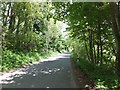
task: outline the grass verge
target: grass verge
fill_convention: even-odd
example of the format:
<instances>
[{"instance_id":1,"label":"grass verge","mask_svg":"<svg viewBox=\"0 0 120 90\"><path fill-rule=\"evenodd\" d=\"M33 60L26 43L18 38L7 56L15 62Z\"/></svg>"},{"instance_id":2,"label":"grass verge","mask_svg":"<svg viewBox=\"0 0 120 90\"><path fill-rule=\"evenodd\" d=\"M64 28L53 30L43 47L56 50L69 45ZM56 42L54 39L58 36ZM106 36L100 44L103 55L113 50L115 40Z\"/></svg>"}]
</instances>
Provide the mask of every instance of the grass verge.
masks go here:
<instances>
[{"instance_id":1,"label":"grass verge","mask_svg":"<svg viewBox=\"0 0 120 90\"><path fill-rule=\"evenodd\" d=\"M77 63L84 73L87 74L88 77L92 80L93 80L93 81L98 88L101 88L101 90L119 90L120 87L119 78L114 71L115 71L113 67L109 67L109 69L107 65L97 66L92 63L89 62L89 61L82 59L84 58L79 58L79 59L73 56L72 55L73 58Z\"/></svg>"},{"instance_id":2,"label":"grass verge","mask_svg":"<svg viewBox=\"0 0 120 90\"><path fill-rule=\"evenodd\" d=\"M25 65L27 65L33 62L38 61L42 59L46 58L53 55L57 54L57 52L50 51L45 53L42 53L42 54L38 52L27 52L29 53L17 52L18 53L13 52L10 50L4 50L2 53L2 65L0 67L0 71L3 71L1 72L6 71L10 71L8 70L19 68Z\"/></svg>"}]
</instances>

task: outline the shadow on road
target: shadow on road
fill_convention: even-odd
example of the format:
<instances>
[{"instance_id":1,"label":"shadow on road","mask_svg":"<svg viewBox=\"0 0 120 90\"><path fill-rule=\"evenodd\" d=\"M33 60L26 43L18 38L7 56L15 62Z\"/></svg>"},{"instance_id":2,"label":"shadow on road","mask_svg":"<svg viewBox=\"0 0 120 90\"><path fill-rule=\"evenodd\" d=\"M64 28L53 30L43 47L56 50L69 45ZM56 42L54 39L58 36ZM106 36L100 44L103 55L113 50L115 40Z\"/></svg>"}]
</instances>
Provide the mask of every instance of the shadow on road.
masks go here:
<instances>
[{"instance_id":1,"label":"shadow on road","mask_svg":"<svg viewBox=\"0 0 120 90\"><path fill-rule=\"evenodd\" d=\"M12 73L11 74L9 73L10 75L2 80L2 84L3 88L76 88L76 85L72 75L72 72L70 60L71 60L70 58L70 54L61 54L55 57L51 57L43 60L44 61L38 62L24 69L19 70Z\"/></svg>"}]
</instances>

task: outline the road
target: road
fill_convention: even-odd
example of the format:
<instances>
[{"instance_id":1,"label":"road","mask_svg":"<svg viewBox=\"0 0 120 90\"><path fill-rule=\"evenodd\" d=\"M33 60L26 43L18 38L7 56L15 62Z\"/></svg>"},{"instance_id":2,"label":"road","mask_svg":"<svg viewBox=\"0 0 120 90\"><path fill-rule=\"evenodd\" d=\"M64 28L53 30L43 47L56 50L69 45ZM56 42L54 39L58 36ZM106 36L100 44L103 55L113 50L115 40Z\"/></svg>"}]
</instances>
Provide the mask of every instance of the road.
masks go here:
<instances>
[{"instance_id":1,"label":"road","mask_svg":"<svg viewBox=\"0 0 120 90\"><path fill-rule=\"evenodd\" d=\"M6 75L6 78L1 77L3 78L1 83L2 83L3 88L77 88L77 84L76 83L75 78L71 64L71 59L69 54L59 54L59 55L45 59L43 61L35 63L32 65L23 69L21 69L11 73L8 74L10 75Z\"/></svg>"}]
</instances>

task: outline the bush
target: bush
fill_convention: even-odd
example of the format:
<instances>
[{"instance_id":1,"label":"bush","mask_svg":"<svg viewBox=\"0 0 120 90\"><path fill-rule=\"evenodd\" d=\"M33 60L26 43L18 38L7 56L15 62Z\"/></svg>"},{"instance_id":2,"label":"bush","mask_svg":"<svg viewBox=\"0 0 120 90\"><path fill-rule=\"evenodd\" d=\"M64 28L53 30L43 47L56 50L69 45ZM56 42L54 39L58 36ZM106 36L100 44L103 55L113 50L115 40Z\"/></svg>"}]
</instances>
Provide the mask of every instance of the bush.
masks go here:
<instances>
[{"instance_id":1,"label":"bush","mask_svg":"<svg viewBox=\"0 0 120 90\"><path fill-rule=\"evenodd\" d=\"M51 52L53 51L51 51L47 53L45 53L41 55L40 53L36 52L22 53L24 52L14 52L10 50L5 49L4 51L3 49L2 58L2 66L0 67L0 71L7 71L12 69L17 68L30 63L35 61L39 61L40 59L45 58L53 54L56 54Z\"/></svg>"},{"instance_id":2,"label":"bush","mask_svg":"<svg viewBox=\"0 0 120 90\"><path fill-rule=\"evenodd\" d=\"M75 54L72 54L73 59L77 61L75 62L77 62L80 67L83 71L83 72L87 74L91 80L93 80L98 87L106 89L115 89L116 88L117 90L120 85L119 80L118 82L119 77L115 74L116 73L112 71L115 71L113 69L115 68L111 67L107 68L109 67L105 65L98 66L90 62L85 59L81 58L77 58L76 60L76 56Z\"/></svg>"}]
</instances>

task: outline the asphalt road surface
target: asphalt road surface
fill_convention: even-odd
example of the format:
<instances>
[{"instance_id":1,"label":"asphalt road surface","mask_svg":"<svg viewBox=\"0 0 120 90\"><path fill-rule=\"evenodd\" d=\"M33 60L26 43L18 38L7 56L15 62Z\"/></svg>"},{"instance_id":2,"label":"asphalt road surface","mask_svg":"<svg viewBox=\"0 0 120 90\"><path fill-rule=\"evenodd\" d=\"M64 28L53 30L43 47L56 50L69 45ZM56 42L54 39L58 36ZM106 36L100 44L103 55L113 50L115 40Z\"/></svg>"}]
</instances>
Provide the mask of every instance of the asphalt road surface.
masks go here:
<instances>
[{"instance_id":1,"label":"asphalt road surface","mask_svg":"<svg viewBox=\"0 0 120 90\"><path fill-rule=\"evenodd\" d=\"M5 88L77 88L77 85L75 81L75 78L71 64L71 59L69 54L60 54L54 57L51 57L47 59L45 59L41 62L34 63L34 64L30 66L23 69L21 69L11 73L10 72L8 76L7 74L5 79L4 77L6 76L3 77L2 75L2 79L3 78L1 84L2 82L2 87Z\"/></svg>"}]
</instances>

